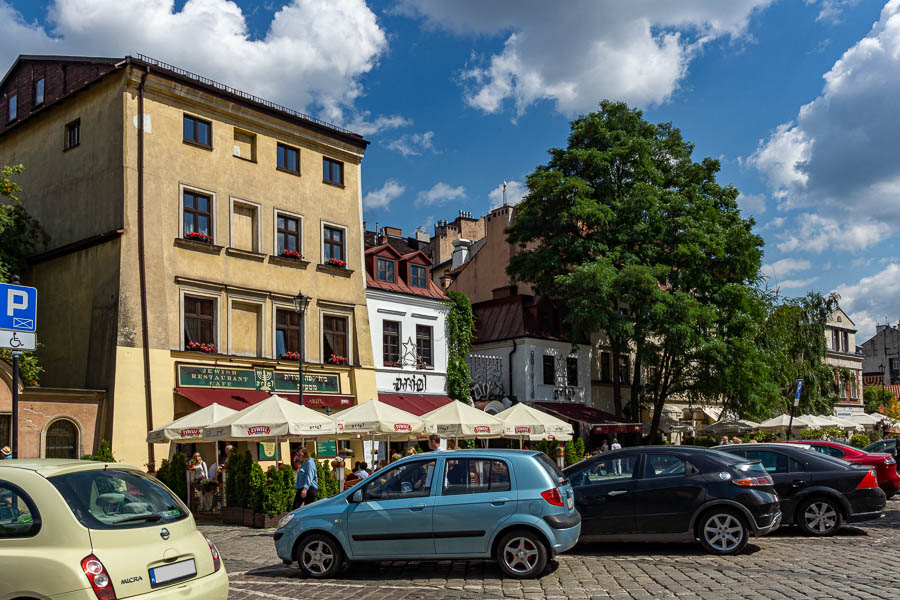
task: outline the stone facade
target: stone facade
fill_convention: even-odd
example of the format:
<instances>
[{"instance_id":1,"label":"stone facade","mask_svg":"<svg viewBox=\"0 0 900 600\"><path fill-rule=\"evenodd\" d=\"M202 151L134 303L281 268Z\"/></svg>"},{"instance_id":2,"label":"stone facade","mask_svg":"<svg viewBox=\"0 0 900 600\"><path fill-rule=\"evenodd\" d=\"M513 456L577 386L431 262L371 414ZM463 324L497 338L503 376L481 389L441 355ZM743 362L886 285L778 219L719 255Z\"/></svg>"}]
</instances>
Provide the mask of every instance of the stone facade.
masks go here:
<instances>
[{"instance_id":1,"label":"stone facade","mask_svg":"<svg viewBox=\"0 0 900 600\"><path fill-rule=\"evenodd\" d=\"M900 385L900 323L896 326L887 325L876 325L876 334L862 344L864 385Z\"/></svg>"},{"instance_id":2,"label":"stone facade","mask_svg":"<svg viewBox=\"0 0 900 600\"><path fill-rule=\"evenodd\" d=\"M862 384L863 356L856 345L856 326L846 313L839 309L829 316L826 327L826 342L827 348L826 363L834 367L846 369L850 372L850 378L839 381L839 399L835 409L835 416L845 416L863 412Z\"/></svg>"}]
</instances>

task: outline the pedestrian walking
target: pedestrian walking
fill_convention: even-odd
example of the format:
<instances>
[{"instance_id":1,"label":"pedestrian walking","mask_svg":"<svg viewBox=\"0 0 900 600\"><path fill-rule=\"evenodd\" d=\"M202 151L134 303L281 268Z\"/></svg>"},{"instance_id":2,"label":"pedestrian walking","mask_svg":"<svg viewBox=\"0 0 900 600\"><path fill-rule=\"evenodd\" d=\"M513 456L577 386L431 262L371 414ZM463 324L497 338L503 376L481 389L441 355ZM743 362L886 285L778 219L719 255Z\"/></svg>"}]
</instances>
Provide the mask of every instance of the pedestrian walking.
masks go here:
<instances>
[{"instance_id":1,"label":"pedestrian walking","mask_svg":"<svg viewBox=\"0 0 900 600\"><path fill-rule=\"evenodd\" d=\"M615 436L613 436L612 441L610 448L613 451L622 449L622 445L620 444Z\"/></svg>"},{"instance_id":2,"label":"pedestrian walking","mask_svg":"<svg viewBox=\"0 0 900 600\"><path fill-rule=\"evenodd\" d=\"M302 446L297 454L301 461L301 465L298 471L296 483L296 492L292 508L292 510L315 502L318 490L317 467L315 460L310 457L308 449Z\"/></svg>"}]
</instances>

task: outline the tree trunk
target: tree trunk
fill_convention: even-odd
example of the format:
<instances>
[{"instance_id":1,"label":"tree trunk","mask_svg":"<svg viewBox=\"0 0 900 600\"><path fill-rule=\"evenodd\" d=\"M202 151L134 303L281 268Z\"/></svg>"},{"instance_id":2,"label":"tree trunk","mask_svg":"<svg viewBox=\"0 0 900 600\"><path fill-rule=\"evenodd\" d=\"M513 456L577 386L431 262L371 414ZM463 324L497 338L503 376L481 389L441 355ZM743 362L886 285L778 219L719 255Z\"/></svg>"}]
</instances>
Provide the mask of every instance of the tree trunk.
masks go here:
<instances>
[{"instance_id":1,"label":"tree trunk","mask_svg":"<svg viewBox=\"0 0 900 600\"><path fill-rule=\"evenodd\" d=\"M619 380L619 374L620 370L619 366L621 354L618 349L618 344L613 344L612 351L613 394L613 398L615 414L617 418L623 418L623 411L621 393L621 384Z\"/></svg>"},{"instance_id":2,"label":"tree trunk","mask_svg":"<svg viewBox=\"0 0 900 600\"><path fill-rule=\"evenodd\" d=\"M656 436L659 430L659 426L664 400L664 396L660 395L654 399L653 415L648 438L648 442L651 444L655 443Z\"/></svg>"},{"instance_id":3,"label":"tree trunk","mask_svg":"<svg viewBox=\"0 0 900 600\"><path fill-rule=\"evenodd\" d=\"M630 407L631 419L633 423L641 422L641 406L640 402L642 387L641 367L642 363L641 356L642 352L640 344L637 346L633 367L634 371L633 374L631 388L631 403Z\"/></svg>"}]
</instances>

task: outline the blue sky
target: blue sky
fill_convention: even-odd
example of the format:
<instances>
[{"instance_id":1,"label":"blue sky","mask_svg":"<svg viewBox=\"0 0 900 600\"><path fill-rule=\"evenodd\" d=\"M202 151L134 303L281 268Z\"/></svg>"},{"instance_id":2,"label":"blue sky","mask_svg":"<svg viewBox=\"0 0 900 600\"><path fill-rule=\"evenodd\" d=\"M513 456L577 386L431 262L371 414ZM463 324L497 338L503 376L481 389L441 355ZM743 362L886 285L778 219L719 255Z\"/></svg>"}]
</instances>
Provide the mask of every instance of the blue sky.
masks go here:
<instances>
[{"instance_id":1,"label":"blue sky","mask_svg":"<svg viewBox=\"0 0 900 600\"><path fill-rule=\"evenodd\" d=\"M900 259L896 253L900 223L900 118L900 0L706 0L623 2L580 0L562 4L535 0L485 2L474 0L236 0L0 0L3 29L0 58L9 65L19 53L120 55L141 52L360 131L372 142L362 167L366 222L402 227L405 232L456 216L459 209L482 215L499 201L499 185L508 180L511 199L521 192L525 176L546 159L546 148L565 144L570 118L594 109L604 97L640 106L651 121L672 121L696 147L696 159L711 155L722 160L721 182L734 184L742 193L741 204L766 240L765 271L786 295L837 290L860 329L860 343L873 332L875 322L900 320Z\"/></svg>"}]
</instances>

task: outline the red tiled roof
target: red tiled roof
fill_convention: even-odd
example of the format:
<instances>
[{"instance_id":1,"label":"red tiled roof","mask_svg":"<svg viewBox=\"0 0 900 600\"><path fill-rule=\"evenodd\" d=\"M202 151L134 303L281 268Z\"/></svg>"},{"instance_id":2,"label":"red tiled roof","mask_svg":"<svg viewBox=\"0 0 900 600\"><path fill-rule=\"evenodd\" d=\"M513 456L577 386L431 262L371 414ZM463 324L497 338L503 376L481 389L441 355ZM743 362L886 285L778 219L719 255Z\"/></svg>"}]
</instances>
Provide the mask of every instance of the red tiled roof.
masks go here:
<instances>
[{"instance_id":1,"label":"red tiled roof","mask_svg":"<svg viewBox=\"0 0 900 600\"><path fill-rule=\"evenodd\" d=\"M887 392L892 393L895 397L900 397L900 385L885 385L884 388Z\"/></svg>"},{"instance_id":2,"label":"red tiled roof","mask_svg":"<svg viewBox=\"0 0 900 600\"><path fill-rule=\"evenodd\" d=\"M409 262L418 258L418 262L412 263L422 265L429 269L431 262L427 255L418 250L402 255L388 243L366 249L366 286L371 288L443 300L447 300L446 296L437 284L430 278L430 274L426 274L426 287L424 288L409 285L399 271L407 268ZM383 256L387 253L398 260L397 270L394 282L378 281L372 272L375 266L374 256Z\"/></svg>"},{"instance_id":3,"label":"red tiled roof","mask_svg":"<svg viewBox=\"0 0 900 600\"><path fill-rule=\"evenodd\" d=\"M476 321L476 332L473 344L525 337L563 341L569 341L568 335L564 332L562 324L562 313L550 299L542 296L536 297L517 294L473 304L473 311Z\"/></svg>"},{"instance_id":4,"label":"red tiled roof","mask_svg":"<svg viewBox=\"0 0 900 600\"><path fill-rule=\"evenodd\" d=\"M446 396L407 394L389 394L379 393L379 400L397 408L404 410L418 416L420 416L447 404L453 400Z\"/></svg>"}]
</instances>

